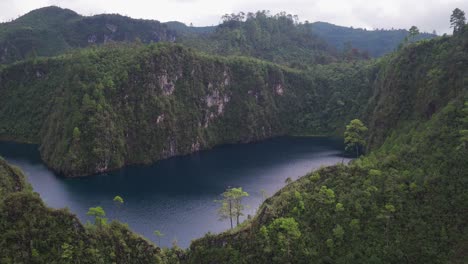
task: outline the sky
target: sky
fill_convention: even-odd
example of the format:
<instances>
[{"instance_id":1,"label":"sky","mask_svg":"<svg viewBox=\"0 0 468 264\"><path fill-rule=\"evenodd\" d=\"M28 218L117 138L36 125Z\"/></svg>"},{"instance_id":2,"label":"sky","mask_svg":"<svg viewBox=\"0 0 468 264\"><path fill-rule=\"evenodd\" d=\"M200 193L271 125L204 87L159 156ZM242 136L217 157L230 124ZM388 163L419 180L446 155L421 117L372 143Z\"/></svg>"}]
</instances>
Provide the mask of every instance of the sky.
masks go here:
<instances>
[{"instance_id":1,"label":"sky","mask_svg":"<svg viewBox=\"0 0 468 264\"><path fill-rule=\"evenodd\" d=\"M415 24L421 31L431 32L435 29L438 34L451 32L449 21L452 10L457 7L468 13L468 0L331 0L237 0L225 1L219 0L215 1L211 0L0 0L0 22L9 21L37 8L53 5L71 9L83 15L92 15L104 13L117 13L135 18L154 19L164 22L169 21L178 21L197 26L209 26L219 24L221 16L226 13L249 12L254 12L258 10L270 10L273 14L283 11L294 15L298 15L301 21L322 21L344 26L350 26L369 29L382 28L388 29L395 28L408 28Z\"/></svg>"}]
</instances>

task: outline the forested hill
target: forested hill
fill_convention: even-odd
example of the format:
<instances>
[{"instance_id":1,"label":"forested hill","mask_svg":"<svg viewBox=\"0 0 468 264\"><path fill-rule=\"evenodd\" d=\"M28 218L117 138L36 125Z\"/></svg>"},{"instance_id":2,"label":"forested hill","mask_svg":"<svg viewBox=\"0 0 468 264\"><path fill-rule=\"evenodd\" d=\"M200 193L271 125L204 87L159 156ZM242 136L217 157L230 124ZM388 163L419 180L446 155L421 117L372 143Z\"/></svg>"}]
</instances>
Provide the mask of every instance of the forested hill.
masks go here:
<instances>
[{"instance_id":1,"label":"forested hill","mask_svg":"<svg viewBox=\"0 0 468 264\"><path fill-rule=\"evenodd\" d=\"M190 33L178 40L185 45L191 47L208 52L223 55L238 55L254 57L285 65L292 66L305 67L312 64L325 64L340 60L339 55L323 40L299 23L297 16L293 16L284 12L275 15L271 15L266 11L261 11L254 13L241 13L222 16L223 22L215 28L213 32L206 34L194 34L193 28Z\"/></svg>"},{"instance_id":2,"label":"forested hill","mask_svg":"<svg viewBox=\"0 0 468 264\"><path fill-rule=\"evenodd\" d=\"M468 185L468 87L466 83L468 76L468 26L463 33L459 32L455 37L445 37L408 45L396 53L380 61L379 72L374 85L374 93L369 102L366 120L370 123L369 136L371 143L371 152L347 165L340 165L324 168L309 174L290 184L265 201L256 216L235 229L216 235L209 234L191 244L188 263L467 263L468 239L467 221L468 217L468 193L466 189Z\"/></svg>"},{"instance_id":3,"label":"forested hill","mask_svg":"<svg viewBox=\"0 0 468 264\"><path fill-rule=\"evenodd\" d=\"M128 164L147 163L160 159L189 153L221 144L254 141L285 134L334 134L343 130L342 124L364 110L363 106L371 94L372 67L366 63L348 63L317 66L307 71L299 71L263 61L241 57L224 58L204 55L175 44L161 43L147 46L134 44L129 46L103 47L81 50L60 57L37 59L14 64L0 70L0 138L40 144L41 157L53 169L68 176L86 175L118 168Z\"/></svg>"},{"instance_id":4,"label":"forested hill","mask_svg":"<svg viewBox=\"0 0 468 264\"><path fill-rule=\"evenodd\" d=\"M28 58L33 58L37 56L50 56L60 54L70 49L111 42L129 42L140 41L146 43L164 41L174 41L176 37L175 32L168 29L166 25L154 20L147 20L133 19L119 15L106 15L82 16L70 10L52 6L35 10L10 22L0 24L0 64L9 63Z\"/></svg>"},{"instance_id":5,"label":"forested hill","mask_svg":"<svg viewBox=\"0 0 468 264\"><path fill-rule=\"evenodd\" d=\"M371 57L379 57L394 51L404 40L409 34L408 30L400 29L384 29L368 30L364 29L339 26L324 22L315 22L308 25L313 33L322 38L335 48L340 51L349 47L368 52ZM436 35L428 33L420 33L414 40L428 39L436 37Z\"/></svg>"},{"instance_id":6,"label":"forested hill","mask_svg":"<svg viewBox=\"0 0 468 264\"><path fill-rule=\"evenodd\" d=\"M135 42L149 43L162 42L177 42L196 49L220 55L238 55L254 57L282 64L303 66L314 63L328 63L338 60L339 56L321 39L297 23L293 16L283 13L273 16L265 12L250 13L246 16L240 14L224 17L224 22L216 27L188 27L178 22L161 23L155 20L140 20L118 15L107 14L91 16L82 16L70 10L52 6L35 10L11 22L0 24L0 64L10 63L19 60L41 56L48 56L61 54L73 48L81 48L98 44L122 42L130 43Z\"/></svg>"},{"instance_id":7,"label":"forested hill","mask_svg":"<svg viewBox=\"0 0 468 264\"><path fill-rule=\"evenodd\" d=\"M350 59L342 54L348 52L344 47L356 49L353 59L367 59L369 54L375 58L396 49L408 34L407 30L382 30L370 31L341 27L326 23L300 23L297 17L283 12L272 16L266 11L226 15L222 17L223 21L220 25L205 27L192 27L176 21L164 23L154 20L135 19L115 14L106 14L91 16L82 16L70 10L52 6L35 10L10 22L0 24L0 64L5 64L29 58L58 55L75 48L80 48L107 43L132 42L150 43L155 42L176 42L212 54L249 56L298 68L305 68L313 64L325 64ZM434 37L434 35L423 33L415 38L416 40Z\"/></svg>"}]
</instances>

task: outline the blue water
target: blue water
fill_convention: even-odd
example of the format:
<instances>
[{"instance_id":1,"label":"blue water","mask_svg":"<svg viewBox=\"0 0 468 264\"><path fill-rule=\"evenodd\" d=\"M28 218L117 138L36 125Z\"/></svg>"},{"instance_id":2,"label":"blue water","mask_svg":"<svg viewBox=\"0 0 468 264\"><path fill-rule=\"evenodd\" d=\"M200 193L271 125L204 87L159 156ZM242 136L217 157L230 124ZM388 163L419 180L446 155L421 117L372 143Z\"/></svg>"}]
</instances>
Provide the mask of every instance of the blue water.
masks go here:
<instances>
[{"instance_id":1,"label":"blue water","mask_svg":"<svg viewBox=\"0 0 468 264\"><path fill-rule=\"evenodd\" d=\"M179 246L188 247L191 240L202 236L209 231L216 233L229 229L229 223L219 221L216 213L218 204L214 202L227 187L241 187L251 195L244 202L250 207L245 214L254 214L263 199L261 190L265 190L269 196L284 186L285 179L289 177L295 179L323 165L331 165L348 160L342 158L342 140L338 139L318 137L283 137L252 144L228 145L186 156L173 158L157 162L149 166L130 166L115 172L90 177L69 179L57 176L42 163L36 145L31 145L0 142L0 155L23 170L34 189L50 207L59 208L67 207L84 222L93 220L85 214L90 207L102 205L109 219L117 219L128 224L131 229L155 242L159 241L153 234L154 230L159 230L165 235L161 240L162 246L170 246L173 240L177 240ZM111 199L119 194L126 202L120 207L116 206Z\"/></svg>"}]
</instances>

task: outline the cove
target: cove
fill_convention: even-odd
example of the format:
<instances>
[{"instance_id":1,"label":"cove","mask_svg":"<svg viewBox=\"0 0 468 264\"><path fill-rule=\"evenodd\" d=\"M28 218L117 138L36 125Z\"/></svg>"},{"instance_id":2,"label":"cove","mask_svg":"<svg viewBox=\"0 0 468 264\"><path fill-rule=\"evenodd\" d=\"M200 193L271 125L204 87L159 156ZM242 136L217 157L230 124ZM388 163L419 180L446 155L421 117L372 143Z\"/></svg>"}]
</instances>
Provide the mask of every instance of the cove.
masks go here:
<instances>
[{"instance_id":1,"label":"cove","mask_svg":"<svg viewBox=\"0 0 468 264\"><path fill-rule=\"evenodd\" d=\"M55 175L42 163L36 145L21 144L8 142L0 142L0 153L6 160L22 169L33 187L34 191L38 192L47 205L54 208L62 208L67 207L84 222L93 220L85 214L90 207L103 206L109 220L115 219L127 223L132 230L155 242L159 241L153 234L154 230L159 230L165 235L161 240L162 246L171 246L173 240L177 240L179 246L188 247L191 240L198 238L209 232L221 232L230 227L228 221L219 222L217 214L218 205L214 202L227 187L243 187L250 195L244 202L249 208L245 213L253 215L263 200L261 190L265 190L269 197L285 185L285 180L289 177L294 180L321 166L331 165L348 160L342 157L342 139L323 137L281 137L257 143L234 145L227 145L189 155L160 161L148 166L130 166L120 170L90 177L69 179ZM124 206L118 207L111 201L115 195L120 195L125 201Z\"/></svg>"}]
</instances>

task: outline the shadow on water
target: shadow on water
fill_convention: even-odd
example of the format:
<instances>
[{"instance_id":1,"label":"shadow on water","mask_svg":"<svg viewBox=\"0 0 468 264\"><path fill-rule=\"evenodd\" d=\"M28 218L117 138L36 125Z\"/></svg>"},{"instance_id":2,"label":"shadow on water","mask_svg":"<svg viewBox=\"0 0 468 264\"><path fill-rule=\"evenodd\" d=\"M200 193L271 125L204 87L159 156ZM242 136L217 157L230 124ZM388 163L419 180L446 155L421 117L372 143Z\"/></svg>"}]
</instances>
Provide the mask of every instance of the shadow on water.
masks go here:
<instances>
[{"instance_id":1,"label":"shadow on water","mask_svg":"<svg viewBox=\"0 0 468 264\"><path fill-rule=\"evenodd\" d=\"M265 190L270 196L284 185L285 179L289 177L294 179L322 166L335 164L342 161L342 139L318 137L282 137L257 143L236 145L227 145L185 156L160 161L148 166L129 166L120 170L91 177L69 179L58 176L46 168L41 161L36 145L31 145L5 142L0 144L0 155L12 163L23 169L35 191L39 193L48 205L55 208L69 207L82 221L91 220L85 215L89 207L102 205L110 219L118 219L129 224L132 229L155 241L157 240L152 234L155 229L161 230L166 236L160 242L168 247L173 239L177 239L180 246L187 247L192 239L199 237L209 231L220 232L228 228L228 223L218 221L216 216L217 204L213 202L228 187L242 186L251 195L244 201L251 207L247 213L253 214L263 199L260 190ZM116 194L124 197L125 203L119 210L111 201Z\"/></svg>"}]
</instances>

